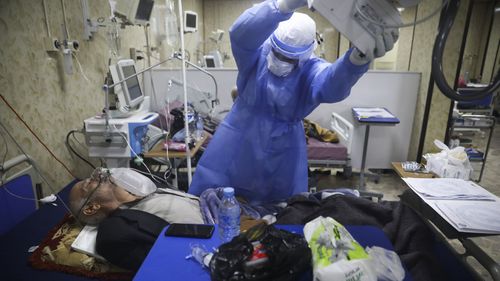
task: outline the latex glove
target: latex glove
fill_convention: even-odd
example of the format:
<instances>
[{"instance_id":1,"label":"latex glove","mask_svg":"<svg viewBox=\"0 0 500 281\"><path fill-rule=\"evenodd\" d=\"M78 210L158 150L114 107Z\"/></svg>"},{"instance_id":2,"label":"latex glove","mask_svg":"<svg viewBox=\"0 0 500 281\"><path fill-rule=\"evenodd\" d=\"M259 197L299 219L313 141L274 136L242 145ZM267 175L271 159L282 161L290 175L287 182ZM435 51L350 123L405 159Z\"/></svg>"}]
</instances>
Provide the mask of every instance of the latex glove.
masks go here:
<instances>
[{"instance_id":1,"label":"latex glove","mask_svg":"<svg viewBox=\"0 0 500 281\"><path fill-rule=\"evenodd\" d=\"M399 29L386 29L383 33L376 37L376 45L374 49L366 54L362 53L356 48L352 51L349 58L352 63L358 65L363 65L371 61L376 58L382 57L389 51L393 49L395 43L399 37Z\"/></svg>"},{"instance_id":2,"label":"latex glove","mask_svg":"<svg viewBox=\"0 0 500 281\"><path fill-rule=\"evenodd\" d=\"M278 8L281 12L285 13L289 13L299 8L307 5L307 0L277 0Z\"/></svg>"}]
</instances>

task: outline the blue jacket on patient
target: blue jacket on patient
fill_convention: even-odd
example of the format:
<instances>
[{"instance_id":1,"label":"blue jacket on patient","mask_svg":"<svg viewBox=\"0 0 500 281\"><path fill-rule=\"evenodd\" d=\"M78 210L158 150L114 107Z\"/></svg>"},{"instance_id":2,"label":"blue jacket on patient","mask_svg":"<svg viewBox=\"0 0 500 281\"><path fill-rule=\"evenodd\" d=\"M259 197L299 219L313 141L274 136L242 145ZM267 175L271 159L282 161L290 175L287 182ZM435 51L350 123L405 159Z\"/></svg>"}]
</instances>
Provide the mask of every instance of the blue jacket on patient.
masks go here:
<instances>
[{"instance_id":1,"label":"blue jacket on patient","mask_svg":"<svg viewBox=\"0 0 500 281\"><path fill-rule=\"evenodd\" d=\"M350 89L368 69L368 65L358 66L351 63L349 59L350 50L333 64L314 56L307 60L285 77L279 77L269 72L266 59L271 49L270 37L281 22L291 17L292 13L283 14L279 11L274 0L268 0L245 11L236 21L230 30L231 44L233 53L239 72L237 80L238 96L230 112L218 128L207 149L198 163L189 193L200 195L205 189L229 186L234 188L237 196L241 196L253 203L258 203L284 200L294 194L307 191L307 157L306 144L302 121L309 114L321 103L333 103L345 99L350 93Z\"/></svg>"}]
</instances>

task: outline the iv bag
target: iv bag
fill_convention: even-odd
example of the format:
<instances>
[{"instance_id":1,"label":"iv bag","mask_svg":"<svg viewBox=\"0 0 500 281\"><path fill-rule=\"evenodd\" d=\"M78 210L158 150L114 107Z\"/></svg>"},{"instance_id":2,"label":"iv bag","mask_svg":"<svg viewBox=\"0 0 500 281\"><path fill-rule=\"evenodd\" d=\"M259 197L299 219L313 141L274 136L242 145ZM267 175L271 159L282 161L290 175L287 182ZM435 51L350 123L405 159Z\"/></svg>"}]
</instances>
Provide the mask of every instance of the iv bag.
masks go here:
<instances>
[{"instance_id":1,"label":"iv bag","mask_svg":"<svg viewBox=\"0 0 500 281\"><path fill-rule=\"evenodd\" d=\"M173 49L173 50L177 49L177 44L179 35L176 15L174 11L175 8L172 0L165 0L164 4L155 4L152 15L150 20L151 26L151 30L153 35L154 45L159 48L160 53L165 51L168 52L168 51L165 45L167 45ZM166 54L167 56L170 54Z\"/></svg>"},{"instance_id":2,"label":"iv bag","mask_svg":"<svg viewBox=\"0 0 500 281\"><path fill-rule=\"evenodd\" d=\"M121 39L120 35L119 26L114 17L108 25L107 23L106 32L106 39L110 53L113 58L119 58L120 56L121 44Z\"/></svg>"},{"instance_id":3,"label":"iv bag","mask_svg":"<svg viewBox=\"0 0 500 281\"><path fill-rule=\"evenodd\" d=\"M175 11L175 6L173 1L171 0L167 0L165 1L166 5L165 23L166 37L166 41L168 45L176 49L179 36L179 32L178 28L177 17Z\"/></svg>"}]
</instances>

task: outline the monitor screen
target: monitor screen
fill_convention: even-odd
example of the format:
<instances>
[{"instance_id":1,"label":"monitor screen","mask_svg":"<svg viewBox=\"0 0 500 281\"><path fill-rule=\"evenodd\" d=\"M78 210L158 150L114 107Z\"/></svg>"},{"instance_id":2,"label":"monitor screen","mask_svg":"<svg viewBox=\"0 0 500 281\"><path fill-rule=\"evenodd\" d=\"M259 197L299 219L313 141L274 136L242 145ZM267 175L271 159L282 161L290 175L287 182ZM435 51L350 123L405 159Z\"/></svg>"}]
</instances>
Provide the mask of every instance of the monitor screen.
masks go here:
<instances>
[{"instance_id":1,"label":"monitor screen","mask_svg":"<svg viewBox=\"0 0 500 281\"><path fill-rule=\"evenodd\" d=\"M210 68L214 68L216 67L215 64L215 59L212 57L206 57L206 59L205 57L206 67Z\"/></svg>"},{"instance_id":2,"label":"monitor screen","mask_svg":"<svg viewBox=\"0 0 500 281\"><path fill-rule=\"evenodd\" d=\"M152 11L154 3L154 0L139 0L139 2L136 13L135 18L136 20L149 21Z\"/></svg>"},{"instance_id":3,"label":"monitor screen","mask_svg":"<svg viewBox=\"0 0 500 281\"><path fill-rule=\"evenodd\" d=\"M190 13L186 13L186 27L195 28L196 30L197 26L195 25L197 25L196 20L197 22L197 16L194 14Z\"/></svg>"},{"instance_id":4,"label":"monitor screen","mask_svg":"<svg viewBox=\"0 0 500 281\"><path fill-rule=\"evenodd\" d=\"M128 89L130 101L131 102L141 97L142 97L142 92L139 83L138 77L137 76L127 80L126 83ZM124 79L132 75L137 74L133 65L122 66L123 76L124 74Z\"/></svg>"}]
</instances>

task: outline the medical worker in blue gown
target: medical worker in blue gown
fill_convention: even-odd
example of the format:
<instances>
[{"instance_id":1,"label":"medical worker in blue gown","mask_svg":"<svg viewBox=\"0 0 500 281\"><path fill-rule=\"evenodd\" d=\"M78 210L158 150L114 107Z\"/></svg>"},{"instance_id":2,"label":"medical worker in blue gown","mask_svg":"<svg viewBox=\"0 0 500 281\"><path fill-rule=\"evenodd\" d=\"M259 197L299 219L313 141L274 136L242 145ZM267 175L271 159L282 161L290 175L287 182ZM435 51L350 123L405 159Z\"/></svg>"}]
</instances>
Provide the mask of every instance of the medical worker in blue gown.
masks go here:
<instances>
[{"instance_id":1,"label":"medical worker in blue gown","mask_svg":"<svg viewBox=\"0 0 500 281\"><path fill-rule=\"evenodd\" d=\"M292 12L297 8L306 5L306 0L267 0L245 11L236 21L230 29L231 48L239 71L237 80L238 96L230 112L218 128L207 149L199 161L189 192L198 196L207 188L230 186L235 188L236 195L244 197L252 203L259 203L283 200L294 194L307 191L307 152L302 120L314 110L319 104L339 102L349 96L351 88L368 69L370 58L381 56L392 48L398 34L396 29L386 33L379 38L377 47L372 54L361 55L357 49L350 50L333 64L314 56L316 27L314 21L308 15Z\"/></svg>"}]
</instances>

